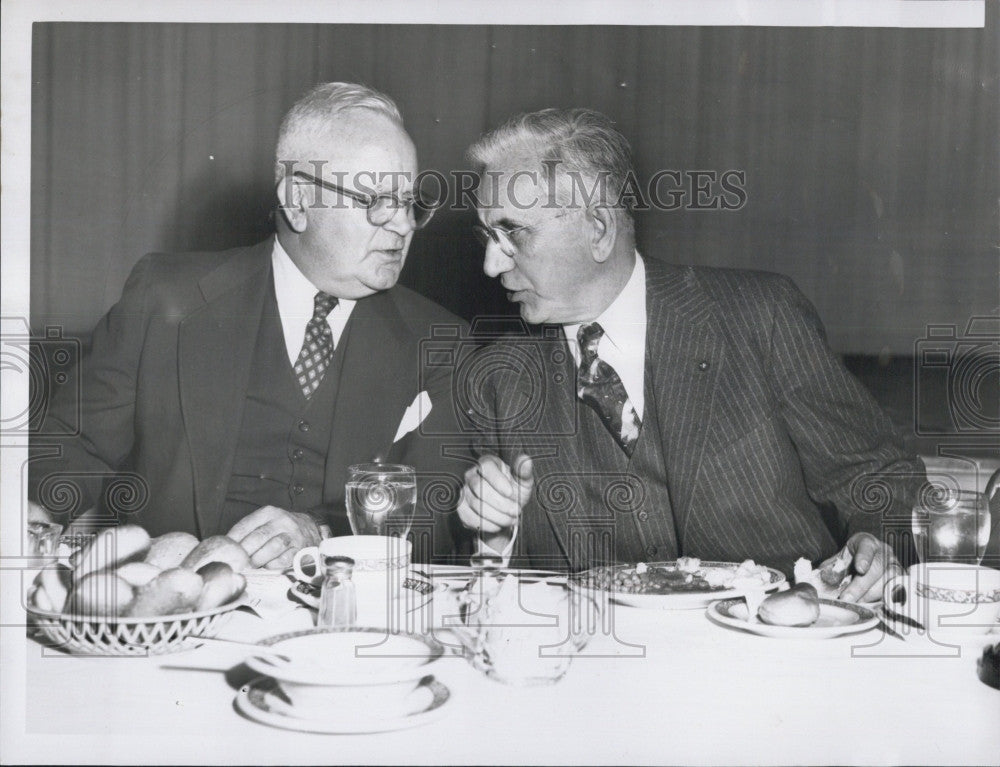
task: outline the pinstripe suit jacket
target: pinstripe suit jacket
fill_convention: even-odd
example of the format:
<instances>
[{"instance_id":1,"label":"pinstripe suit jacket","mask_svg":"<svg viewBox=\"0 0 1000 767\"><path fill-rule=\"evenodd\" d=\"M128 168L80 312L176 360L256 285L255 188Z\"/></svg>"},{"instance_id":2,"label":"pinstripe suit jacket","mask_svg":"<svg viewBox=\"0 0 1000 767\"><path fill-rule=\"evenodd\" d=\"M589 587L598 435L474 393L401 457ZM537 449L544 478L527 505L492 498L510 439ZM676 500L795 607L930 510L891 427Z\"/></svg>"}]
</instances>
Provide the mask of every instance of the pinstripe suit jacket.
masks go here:
<instances>
[{"instance_id":1,"label":"pinstripe suit jacket","mask_svg":"<svg viewBox=\"0 0 1000 767\"><path fill-rule=\"evenodd\" d=\"M917 458L906 453L886 416L826 345L824 331L814 308L788 278L768 273L676 266L646 258L646 389L654 394L645 408L656 408L666 474L680 554L727 561L750 557L788 572L799 555L815 561L833 554L849 534L864 529L881 536L883 518L909 518L914 482L924 472ZM575 569L582 566L568 540L567 500L585 448L576 436L577 408L573 363L560 328L533 327L529 343L511 341L501 358L511 360L512 345L520 343L519 359L535 358L535 364L505 365L484 396L496 419L488 445L509 462L522 450L535 457L535 493L523 513L513 561L524 565Z\"/></svg>"}]
</instances>

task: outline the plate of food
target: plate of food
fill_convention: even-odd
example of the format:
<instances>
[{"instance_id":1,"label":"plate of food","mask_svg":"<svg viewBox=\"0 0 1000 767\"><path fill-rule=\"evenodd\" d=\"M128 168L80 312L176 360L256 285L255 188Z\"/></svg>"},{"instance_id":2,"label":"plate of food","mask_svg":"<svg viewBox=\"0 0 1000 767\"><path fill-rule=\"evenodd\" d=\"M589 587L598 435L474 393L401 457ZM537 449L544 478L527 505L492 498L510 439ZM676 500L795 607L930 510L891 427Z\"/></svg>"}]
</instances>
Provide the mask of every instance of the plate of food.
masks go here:
<instances>
[{"instance_id":1,"label":"plate of food","mask_svg":"<svg viewBox=\"0 0 1000 767\"><path fill-rule=\"evenodd\" d=\"M736 597L750 591L762 594L775 590L786 581L784 574L777 570L746 560L742 563L706 561L693 557L682 557L673 561L601 566L576 574L569 579L570 588L579 589L596 598L604 591L614 602L634 607L649 609L695 609L704 607L714 600Z\"/></svg>"},{"instance_id":2,"label":"plate of food","mask_svg":"<svg viewBox=\"0 0 1000 767\"><path fill-rule=\"evenodd\" d=\"M800 584L786 591L770 595L761 602L759 608L752 614L748 601L742 598L731 598L712 603L707 610L708 617L718 624L769 637L809 639L823 639L864 632L879 625L879 617L873 609L862 604L818 597L815 587L808 584Z\"/></svg>"}]
</instances>

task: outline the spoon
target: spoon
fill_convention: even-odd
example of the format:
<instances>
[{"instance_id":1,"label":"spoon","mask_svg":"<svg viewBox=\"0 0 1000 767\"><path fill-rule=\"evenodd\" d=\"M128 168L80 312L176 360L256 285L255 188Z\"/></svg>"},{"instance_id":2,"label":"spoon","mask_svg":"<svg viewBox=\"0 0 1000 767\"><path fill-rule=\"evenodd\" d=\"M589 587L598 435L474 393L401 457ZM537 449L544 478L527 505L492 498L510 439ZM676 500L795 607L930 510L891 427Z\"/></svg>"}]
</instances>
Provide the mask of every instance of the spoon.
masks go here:
<instances>
[{"instance_id":1,"label":"spoon","mask_svg":"<svg viewBox=\"0 0 1000 767\"><path fill-rule=\"evenodd\" d=\"M232 645L248 647L254 649L252 656L272 665L285 664L291 663L292 659L287 655L278 653L256 643L238 640L215 637L198 637L197 639L202 643L217 643L225 645Z\"/></svg>"}]
</instances>

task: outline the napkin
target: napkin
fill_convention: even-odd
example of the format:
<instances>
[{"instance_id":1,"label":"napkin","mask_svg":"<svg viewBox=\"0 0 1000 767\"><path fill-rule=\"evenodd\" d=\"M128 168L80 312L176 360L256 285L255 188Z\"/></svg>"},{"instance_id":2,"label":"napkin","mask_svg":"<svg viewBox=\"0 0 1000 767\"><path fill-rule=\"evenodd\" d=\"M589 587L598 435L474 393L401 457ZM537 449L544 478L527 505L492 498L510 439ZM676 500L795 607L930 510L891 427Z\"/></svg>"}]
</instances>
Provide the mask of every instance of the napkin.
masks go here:
<instances>
[{"instance_id":1,"label":"napkin","mask_svg":"<svg viewBox=\"0 0 1000 767\"><path fill-rule=\"evenodd\" d=\"M302 607L299 603L290 600L288 596L288 589L293 580L288 574L264 569L259 569L244 573L247 581L246 594L246 605L262 618L269 621L283 618Z\"/></svg>"}]
</instances>

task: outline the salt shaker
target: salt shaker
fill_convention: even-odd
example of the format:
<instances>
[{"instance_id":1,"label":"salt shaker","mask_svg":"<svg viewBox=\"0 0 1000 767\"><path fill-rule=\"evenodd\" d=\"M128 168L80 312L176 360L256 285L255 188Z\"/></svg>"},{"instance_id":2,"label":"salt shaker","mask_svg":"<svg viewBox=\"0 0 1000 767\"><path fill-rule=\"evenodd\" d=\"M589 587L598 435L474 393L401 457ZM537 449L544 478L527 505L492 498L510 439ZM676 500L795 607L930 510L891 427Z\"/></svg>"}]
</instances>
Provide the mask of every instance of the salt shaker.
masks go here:
<instances>
[{"instance_id":1,"label":"salt shaker","mask_svg":"<svg viewBox=\"0 0 1000 767\"><path fill-rule=\"evenodd\" d=\"M356 600L355 585L352 579L353 569L355 562L352 558L344 556L326 556L323 561L325 575L322 587L317 623L318 627L350 628L356 624Z\"/></svg>"}]
</instances>

